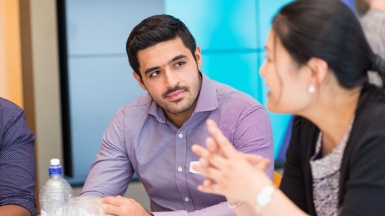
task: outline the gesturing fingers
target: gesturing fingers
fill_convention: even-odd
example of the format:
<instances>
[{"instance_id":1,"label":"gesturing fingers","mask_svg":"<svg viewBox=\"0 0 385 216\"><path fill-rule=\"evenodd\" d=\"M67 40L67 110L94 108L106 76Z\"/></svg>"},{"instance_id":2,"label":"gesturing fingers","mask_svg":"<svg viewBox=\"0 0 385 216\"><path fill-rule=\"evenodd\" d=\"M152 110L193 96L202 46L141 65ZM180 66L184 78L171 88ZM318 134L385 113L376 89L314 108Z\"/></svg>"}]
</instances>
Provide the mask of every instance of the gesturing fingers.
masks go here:
<instances>
[{"instance_id":1,"label":"gesturing fingers","mask_svg":"<svg viewBox=\"0 0 385 216\"><path fill-rule=\"evenodd\" d=\"M225 166L227 163L226 159L219 155L214 153L209 152L208 150L198 145L193 145L192 147L192 151L201 157L200 160L201 166L199 167L203 167L208 168L210 165L216 168L219 168Z\"/></svg>"},{"instance_id":2,"label":"gesturing fingers","mask_svg":"<svg viewBox=\"0 0 385 216\"><path fill-rule=\"evenodd\" d=\"M207 122L209 132L215 142L216 145L226 158L232 157L236 151L232 144L229 141L223 134L216 124L213 120L209 119Z\"/></svg>"},{"instance_id":3,"label":"gesturing fingers","mask_svg":"<svg viewBox=\"0 0 385 216\"><path fill-rule=\"evenodd\" d=\"M270 160L263 158L262 161L257 164L256 167L257 168L263 171L265 171L269 165L270 164Z\"/></svg>"},{"instance_id":4,"label":"gesturing fingers","mask_svg":"<svg viewBox=\"0 0 385 216\"><path fill-rule=\"evenodd\" d=\"M256 165L263 161L265 159L261 156L252 154L242 153L241 152L242 157L244 157L250 164L255 165Z\"/></svg>"},{"instance_id":5,"label":"gesturing fingers","mask_svg":"<svg viewBox=\"0 0 385 216\"><path fill-rule=\"evenodd\" d=\"M216 184L213 184L205 185L202 184L198 186L198 190L199 190L206 193L211 193L225 196L226 195L220 185Z\"/></svg>"}]
</instances>

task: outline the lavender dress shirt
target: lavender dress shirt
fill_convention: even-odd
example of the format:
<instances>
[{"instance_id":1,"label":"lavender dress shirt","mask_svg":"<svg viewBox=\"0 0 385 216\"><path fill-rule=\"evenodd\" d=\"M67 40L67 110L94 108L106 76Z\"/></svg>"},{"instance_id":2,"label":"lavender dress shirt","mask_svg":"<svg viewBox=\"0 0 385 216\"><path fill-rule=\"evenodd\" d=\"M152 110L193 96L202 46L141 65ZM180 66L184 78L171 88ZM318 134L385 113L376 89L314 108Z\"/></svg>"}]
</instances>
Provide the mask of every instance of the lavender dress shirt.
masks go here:
<instances>
[{"instance_id":1,"label":"lavender dress shirt","mask_svg":"<svg viewBox=\"0 0 385 216\"><path fill-rule=\"evenodd\" d=\"M264 107L254 99L247 95L226 85L214 81L202 74L202 85L197 105L191 117L179 128L168 122L162 108L157 105L148 94L143 95L125 106L118 111L103 136L101 146L96 159L92 166L82 191L81 195L104 196L124 195L130 180L135 171L139 178L150 198L153 215L235 215L235 211L228 206L225 197L216 195L203 193L197 190L197 186L205 179L202 175L190 172L190 163L200 159L190 150L193 144L205 145L205 139L209 136L206 124L206 119L212 119L216 122L227 137L239 151L263 156L273 161L273 149L272 132L269 117ZM266 171L271 178L273 174L273 163Z\"/></svg>"}]
</instances>

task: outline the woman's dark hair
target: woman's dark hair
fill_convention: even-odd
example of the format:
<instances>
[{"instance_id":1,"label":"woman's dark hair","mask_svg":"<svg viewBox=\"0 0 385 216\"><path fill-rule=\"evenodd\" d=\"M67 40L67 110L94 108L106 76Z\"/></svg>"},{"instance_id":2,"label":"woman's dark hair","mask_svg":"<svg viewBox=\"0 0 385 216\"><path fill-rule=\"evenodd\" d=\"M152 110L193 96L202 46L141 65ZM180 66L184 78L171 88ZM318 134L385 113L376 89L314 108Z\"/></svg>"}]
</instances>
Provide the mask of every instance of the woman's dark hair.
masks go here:
<instances>
[{"instance_id":1,"label":"woman's dark hair","mask_svg":"<svg viewBox=\"0 0 385 216\"><path fill-rule=\"evenodd\" d=\"M181 38L184 44L191 52L194 58L195 58L196 43L194 38L188 29L183 22L176 18L172 16L163 14L164 15L157 15L146 18L135 27L130 34L127 40L126 47L126 51L128 56L129 62L133 70L141 77L139 69L140 67L137 55L139 51L162 42L168 41L177 37Z\"/></svg>"},{"instance_id":2,"label":"woman's dark hair","mask_svg":"<svg viewBox=\"0 0 385 216\"><path fill-rule=\"evenodd\" d=\"M348 88L353 88L362 85L368 81L367 70L373 70L378 71L381 76L384 83L384 76L385 72L384 61L372 51L366 39L360 24L356 16L345 4L338 0L298 0L289 4L282 8L273 20L272 28L288 52L299 65L304 65L313 57L319 58L327 62L329 67L335 74L341 86Z\"/></svg>"}]
</instances>

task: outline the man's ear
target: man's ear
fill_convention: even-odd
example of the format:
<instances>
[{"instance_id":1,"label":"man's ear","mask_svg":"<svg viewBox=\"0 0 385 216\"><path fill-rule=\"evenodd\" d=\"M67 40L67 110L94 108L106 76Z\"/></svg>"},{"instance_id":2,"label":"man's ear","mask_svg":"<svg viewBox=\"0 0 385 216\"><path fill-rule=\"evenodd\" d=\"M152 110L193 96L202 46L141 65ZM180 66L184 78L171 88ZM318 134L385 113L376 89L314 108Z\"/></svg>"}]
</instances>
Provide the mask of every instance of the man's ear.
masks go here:
<instances>
[{"instance_id":1,"label":"man's ear","mask_svg":"<svg viewBox=\"0 0 385 216\"><path fill-rule=\"evenodd\" d=\"M195 60L196 58L198 68L200 69L200 68L202 64L202 62L201 51L199 46L196 46L195 55Z\"/></svg>"},{"instance_id":2,"label":"man's ear","mask_svg":"<svg viewBox=\"0 0 385 216\"><path fill-rule=\"evenodd\" d=\"M147 90L143 82L142 81L141 77L134 71L135 72L132 72L133 75L136 80L140 86L143 90L147 91Z\"/></svg>"}]
</instances>

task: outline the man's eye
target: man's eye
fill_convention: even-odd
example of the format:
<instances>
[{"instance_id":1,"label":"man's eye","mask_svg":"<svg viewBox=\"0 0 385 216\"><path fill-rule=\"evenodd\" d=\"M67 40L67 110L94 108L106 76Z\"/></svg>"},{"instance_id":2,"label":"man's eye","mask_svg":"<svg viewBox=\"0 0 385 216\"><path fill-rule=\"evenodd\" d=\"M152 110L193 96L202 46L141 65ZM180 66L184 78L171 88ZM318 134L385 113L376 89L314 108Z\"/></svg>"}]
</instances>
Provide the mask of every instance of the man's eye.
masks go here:
<instances>
[{"instance_id":1,"label":"man's eye","mask_svg":"<svg viewBox=\"0 0 385 216\"><path fill-rule=\"evenodd\" d=\"M179 67L185 64L185 62L181 61L182 62L178 62L174 65L177 67Z\"/></svg>"},{"instance_id":2,"label":"man's eye","mask_svg":"<svg viewBox=\"0 0 385 216\"><path fill-rule=\"evenodd\" d=\"M159 75L159 71L155 71L151 73L150 72L150 77L155 77Z\"/></svg>"}]
</instances>

